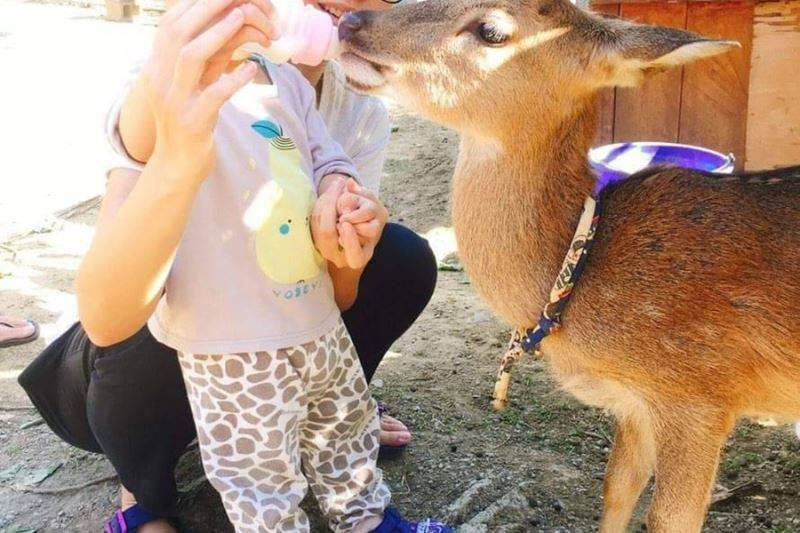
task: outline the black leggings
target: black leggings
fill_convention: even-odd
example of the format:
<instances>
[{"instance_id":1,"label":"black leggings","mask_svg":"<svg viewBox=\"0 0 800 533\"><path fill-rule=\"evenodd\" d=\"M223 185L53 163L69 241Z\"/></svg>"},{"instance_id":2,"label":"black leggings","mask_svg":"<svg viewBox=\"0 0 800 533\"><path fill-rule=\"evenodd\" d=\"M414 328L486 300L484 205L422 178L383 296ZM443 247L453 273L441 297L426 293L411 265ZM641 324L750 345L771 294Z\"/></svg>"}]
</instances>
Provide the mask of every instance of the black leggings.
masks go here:
<instances>
[{"instance_id":1,"label":"black leggings","mask_svg":"<svg viewBox=\"0 0 800 533\"><path fill-rule=\"evenodd\" d=\"M99 348L90 342L80 324L76 324L50 345L21 375L19 381L54 432L67 442L82 449L105 454L116 470L123 485L134 494L139 504L150 512L165 516L174 515L177 494L174 473L176 463L196 434L192 417L175 351L155 340L146 327L130 338L111 347ZM401 225L388 224L360 283L358 296L352 308L342 315L355 345L366 376L370 380L388 349L413 323L427 304L433 292L437 274L435 259L426 241Z\"/></svg>"}]
</instances>

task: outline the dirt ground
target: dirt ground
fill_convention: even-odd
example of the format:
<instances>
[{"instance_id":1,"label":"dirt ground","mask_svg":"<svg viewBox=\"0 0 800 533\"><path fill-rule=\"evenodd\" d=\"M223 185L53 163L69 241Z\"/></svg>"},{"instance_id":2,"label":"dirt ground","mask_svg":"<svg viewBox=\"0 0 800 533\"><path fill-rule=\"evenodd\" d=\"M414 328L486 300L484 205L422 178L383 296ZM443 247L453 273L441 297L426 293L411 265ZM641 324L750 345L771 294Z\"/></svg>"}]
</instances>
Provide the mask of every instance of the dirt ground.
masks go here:
<instances>
[{"instance_id":1,"label":"dirt ground","mask_svg":"<svg viewBox=\"0 0 800 533\"><path fill-rule=\"evenodd\" d=\"M443 516L466 532L579 532L596 530L601 507L602 477L614 422L598 411L582 406L553 386L544 362L528 360L515 372L511 406L502 414L492 413L489 404L496 363L504 349L508 330L476 297L464 272L443 270L433 300L419 321L393 348L373 383L374 394L389 404L395 414L413 429L415 440L403 457L383 464L397 506L410 516ZM38 419L14 381L18 371L44 346L44 342L0 351L0 532L79 532L99 530L101 522L114 511L117 493L112 470L103 457L73 449L59 441ZM706 526L709 532L800 532L800 443L788 428L767 428L743 421L728 444L717 489L745 486L749 489L711 508ZM88 244L97 207L96 200L71 211L40 231L6 243L0 254L0 283L4 311L33 318L46 325L45 335L51 338L75 317L71 283L80 255ZM394 218L421 233L448 226L449 180L457 147L455 134L395 111L395 128L381 193ZM183 490L181 513L194 532L230 532L216 494L203 479L196 451L186 455L177 473ZM640 530L646 495L633 527Z\"/></svg>"}]
</instances>

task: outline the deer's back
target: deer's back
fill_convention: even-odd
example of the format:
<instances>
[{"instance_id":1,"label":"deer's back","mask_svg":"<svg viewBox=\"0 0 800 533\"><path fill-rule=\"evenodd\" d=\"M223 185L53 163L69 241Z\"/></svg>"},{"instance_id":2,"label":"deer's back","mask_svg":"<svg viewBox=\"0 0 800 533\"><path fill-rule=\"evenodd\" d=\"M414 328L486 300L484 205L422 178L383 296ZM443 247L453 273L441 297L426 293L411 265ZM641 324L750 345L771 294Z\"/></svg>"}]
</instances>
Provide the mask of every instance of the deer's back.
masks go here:
<instances>
[{"instance_id":1,"label":"deer's back","mask_svg":"<svg viewBox=\"0 0 800 533\"><path fill-rule=\"evenodd\" d=\"M681 383L681 394L719 394L723 397L749 396L748 402L764 404L771 393L764 386L778 387L777 379L792 387L791 394L800 394L800 167L727 179L679 169L662 169L635 176L603 193L603 217L587 267L567 312L564 338L552 341L557 355L576 351L585 355L583 364L600 374L638 381L640 389L661 389ZM770 411L762 406L753 410Z\"/></svg>"}]
</instances>

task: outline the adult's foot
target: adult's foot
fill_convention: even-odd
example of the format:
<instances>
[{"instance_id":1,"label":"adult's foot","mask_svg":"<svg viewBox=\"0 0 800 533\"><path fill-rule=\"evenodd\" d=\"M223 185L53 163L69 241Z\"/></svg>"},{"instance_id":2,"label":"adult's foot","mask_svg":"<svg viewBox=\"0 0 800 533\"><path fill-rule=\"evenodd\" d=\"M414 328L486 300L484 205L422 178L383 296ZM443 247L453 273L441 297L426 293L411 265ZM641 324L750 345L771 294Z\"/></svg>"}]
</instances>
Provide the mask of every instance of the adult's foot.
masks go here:
<instances>
[{"instance_id":1,"label":"adult's foot","mask_svg":"<svg viewBox=\"0 0 800 533\"><path fill-rule=\"evenodd\" d=\"M404 423L385 413L380 416L380 444L384 446L394 446L398 447L407 445L412 439L412 435Z\"/></svg>"},{"instance_id":2,"label":"adult's foot","mask_svg":"<svg viewBox=\"0 0 800 533\"><path fill-rule=\"evenodd\" d=\"M39 325L32 321L4 315L0 315L0 348L23 344L31 342L37 339L39 335Z\"/></svg>"}]
</instances>

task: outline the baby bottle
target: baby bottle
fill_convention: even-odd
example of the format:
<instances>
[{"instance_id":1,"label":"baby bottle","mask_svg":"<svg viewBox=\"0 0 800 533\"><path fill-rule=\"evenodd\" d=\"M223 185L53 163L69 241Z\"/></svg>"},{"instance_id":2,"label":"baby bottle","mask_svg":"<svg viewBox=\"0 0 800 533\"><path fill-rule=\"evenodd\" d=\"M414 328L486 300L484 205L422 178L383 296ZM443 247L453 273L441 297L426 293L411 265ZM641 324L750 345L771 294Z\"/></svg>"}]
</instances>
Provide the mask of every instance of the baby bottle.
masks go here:
<instances>
[{"instance_id":1,"label":"baby bottle","mask_svg":"<svg viewBox=\"0 0 800 533\"><path fill-rule=\"evenodd\" d=\"M243 59L254 53L260 54L275 65L290 62L315 66L336 56L339 49L338 31L331 18L323 12L303 3L303 0L272 0L272 6L275 11L277 27L280 37L272 42L270 46L266 48L256 43L248 43L239 48L234 55L234 59Z\"/></svg>"}]
</instances>

